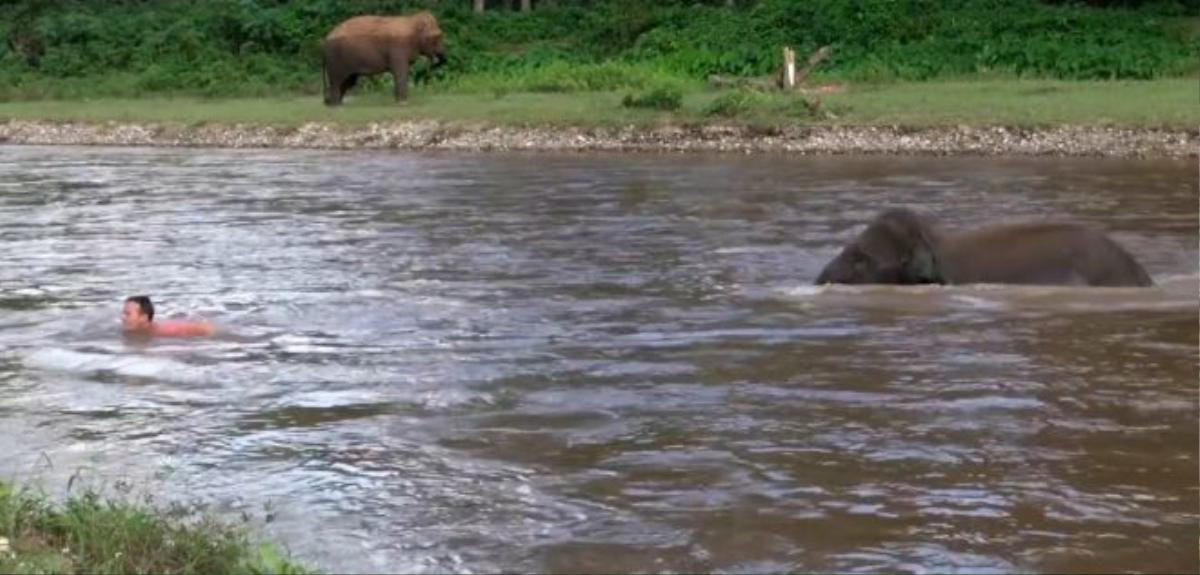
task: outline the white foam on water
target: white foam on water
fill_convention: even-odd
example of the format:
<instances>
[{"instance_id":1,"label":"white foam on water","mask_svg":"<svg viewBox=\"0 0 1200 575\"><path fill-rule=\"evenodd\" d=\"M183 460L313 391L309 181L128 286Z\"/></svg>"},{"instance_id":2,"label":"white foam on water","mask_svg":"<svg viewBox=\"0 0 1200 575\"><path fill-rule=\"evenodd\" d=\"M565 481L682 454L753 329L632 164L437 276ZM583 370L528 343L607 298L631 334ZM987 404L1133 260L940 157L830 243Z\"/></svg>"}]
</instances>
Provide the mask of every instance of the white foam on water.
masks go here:
<instances>
[{"instance_id":1,"label":"white foam on water","mask_svg":"<svg viewBox=\"0 0 1200 575\"><path fill-rule=\"evenodd\" d=\"M1157 288L1169 294L1200 300L1200 272L1189 274L1178 274L1168 275L1154 279Z\"/></svg>"},{"instance_id":2,"label":"white foam on water","mask_svg":"<svg viewBox=\"0 0 1200 575\"><path fill-rule=\"evenodd\" d=\"M1155 286L1149 287L1031 286L1027 285L979 284L956 286L924 285L920 286L870 285L801 285L786 287L778 291L782 298L801 304L804 308L842 306L895 308L910 311L925 309L965 309L987 311L1024 310L1078 312L1145 311L1182 310L1200 307L1200 274L1185 274L1155 278Z\"/></svg>"},{"instance_id":3,"label":"white foam on water","mask_svg":"<svg viewBox=\"0 0 1200 575\"><path fill-rule=\"evenodd\" d=\"M48 371L82 374L93 374L99 372L111 372L119 375L189 383L202 381L202 374L198 368L181 362L159 357L139 355L116 355L80 352L61 348L40 348L26 355L23 362L28 367Z\"/></svg>"},{"instance_id":4,"label":"white foam on water","mask_svg":"<svg viewBox=\"0 0 1200 575\"><path fill-rule=\"evenodd\" d=\"M968 294L951 294L949 299L956 304L960 304L971 309L992 310L1003 309L1008 307L1002 302L976 295Z\"/></svg>"},{"instance_id":5,"label":"white foam on water","mask_svg":"<svg viewBox=\"0 0 1200 575\"><path fill-rule=\"evenodd\" d=\"M784 289L784 294L789 297L796 298L800 298L813 297L821 294L832 288L832 284L825 284L821 285L803 285Z\"/></svg>"},{"instance_id":6,"label":"white foam on water","mask_svg":"<svg viewBox=\"0 0 1200 575\"><path fill-rule=\"evenodd\" d=\"M452 388L441 388L437 389L429 389L418 392L406 399L426 410L438 410L455 408L470 404L492 404L496 401L491 394Z\"/></svg>"},{"instance_id":7,"label":"white foam on water","mask_svg":"<svg viewBox=\"0 0 1200 575\"><path fill-rule=\"evenodd\" d=\"M286 404L279 407L321 408L329 408L348 407L379 404L385 401L379 394L372 390L349 389L351 390L312 390L289 394Z\"/></svg>"},{"instance_id":8,"label":"white foam on water","mask_svg":"<svg viewBox=\"0 0 1200 575\"><path fill-rule=\"evenodd\" d=\"M296 354L336 354L343 353L347 350L332 338L319 338L296 334L285 333L271 339L271 343L284 352Z\"/></svg>"},{"instance_id":9,"label":"white foam on water","mask_svg":"<svg viewBox=\"0 0 1200 575\"><path fill-rule=\"evenodd\" d=\"M758 253L767 253L781 249L773 246L766 246L750 245L748 246L739 246L719 248L710 251L716 255L732 255Z\"/></svg>"},{"instance_id":10,"label":"white foam on water","mask_svg":"<svg viewBox=\"0 0 1200 575\"><path fill-rule=\"evenodd\" d=\"M784 288L783 293L791 297L814 297L826 295L871 295L875 294L924 295L940 292L950 288L944 286L931 284L913 285L861 284L857 285L843 284L824 284L818 285L805 284Z\"/></svg>"},{"instance_id":11,"label":"white foam on water","mask_svg":"<svg viewBox=\"0 0 1200 575\"><path fill-rule=\"evenodd\" d=\"M1097 312L1181 310L1200 307L1200 297L1196 292L1198 285L1196 276L1171 279L1167 284L1159 280L1153 287L1090 287L1068 286L993 286L992 298L1001 299L1014 308L1050 311Z\"/></svg>"},{"instance_id":12,"label":"white foam on water","mask_svg":"<svg viewBox=\"0 0 1200 575\"><path fill-rule=\"evenodd\" d=\"M10 294L20 296L39 297L47 295L47 290L37 288L18 288L9 292Z\"/></svg>"}]
</instances>

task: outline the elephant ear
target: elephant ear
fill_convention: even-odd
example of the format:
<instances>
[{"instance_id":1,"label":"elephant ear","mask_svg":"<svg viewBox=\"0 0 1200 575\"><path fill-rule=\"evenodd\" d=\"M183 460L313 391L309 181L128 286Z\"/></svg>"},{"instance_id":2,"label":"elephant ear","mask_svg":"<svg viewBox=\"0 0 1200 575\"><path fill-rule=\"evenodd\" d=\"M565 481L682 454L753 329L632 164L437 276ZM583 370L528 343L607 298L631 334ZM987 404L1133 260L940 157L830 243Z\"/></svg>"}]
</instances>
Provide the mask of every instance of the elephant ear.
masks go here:
<instances>
[{"instance_id":1,"label":"elephant ear","mask_svg":"<svg viewBox=\"0 0 1200 575\"><path fill-rule=\"evenodd\" d=\"M944 284L945 282L938 265L937 260L931 247L923 242L914 249L908 265L908 273L915 284Z\"/></svg>"},{"instance_id":2,"label":"elephant ear","mask_svg":"<svg viewBox=\"0 0 1200 575\"><path fill-rule=\"evenodd\" d=\"M925 221L918 219L915 223L916 227L914 236L916 240L907 266L914 283L923 284L946 284L936 253L933 238L933 234Z\"/></svg>"},{"instance_id":3,"label":"elephant ear","mask_svg":"<svg viewBox=\"0 0 1200 575\"><path fill-rule=\"evenodd\" d=\"M909 210L901 208L889 210L880 216L880 220L885 223L891 235L904 252L902 264L903 283L920 284L941 284L945 283L935 250L934 234L929 224L924 218Z\"/></svg>"},{"instance_id":4,"label":"elephant ear","mask_svg":"<svg viewBox=\"0 0 1200 575\"><path fill-rule=\"evenodd\" d=\"M432 50L436 43L442 36L442 32L433 15L426 11L416 14L413 30L415 36L423 49L426 51Z\"/></svg>"},{"instance_id":5,"label":"elephant ear","mask_svg":"<svg viewBox=\"0 0 1200 575\"><path fill-rule=\"evenodd\" d=\"M428 11L421 11L413 16L414 26L414 31L417 35L422 36L440 34L440 29L437 24L436 18Z\"/></svg>"}]
</instances>

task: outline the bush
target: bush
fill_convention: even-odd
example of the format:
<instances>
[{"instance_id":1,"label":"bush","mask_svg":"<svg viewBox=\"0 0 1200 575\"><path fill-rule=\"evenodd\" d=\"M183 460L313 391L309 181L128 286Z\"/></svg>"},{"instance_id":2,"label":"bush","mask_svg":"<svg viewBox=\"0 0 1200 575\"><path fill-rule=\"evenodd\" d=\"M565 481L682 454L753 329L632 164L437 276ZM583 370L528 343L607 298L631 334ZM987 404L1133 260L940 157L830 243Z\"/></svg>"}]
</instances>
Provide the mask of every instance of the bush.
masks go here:
<instances>
[{"instance_id":1,"label":"bush","mask_svg":"<svg viewBox=\"0 0 1200 575\"><path fill-rule=\"evenodd\" d=\"M101 496L97 491L88 490L57 504L39 492L0 482L0 532L9 548L0 553L0 573L287 573L300 574L308 572L306 568L284 558L269 545L253 543L245 529L203 515L197 516L179 505L167 508Z\"/></svg>"},{"instance_id":2,"label":"bush","mask_svg":"<svg viewBox=\"0 0 1200 575\"><path fill-rule=\"evenodd\" d=\"M739 116L744 114L752 109L761 96L754 92L739 90L722 94L714 99L701 110L705 116L717 116L731 118Z\"/></svg>"},{"instance_id":3,"label":"bush","mask_svg":"<svg viewBox=\"0 0 1200 575\"><path fill-rule=\"evenodd\" d=\"M477 74L456 76L440 82L435 89L463 92L479 92L504 93L516 91L544 92L614 91L624 89L641 90L648 86L679 83L682 78L643 65L608 62L597 64L586 64L562 62L552 62L541 66L523 70L483 72Z\"/></svg>"},{"instance_id":4,"label":"bush","mask_svg":"<svg viewBox=\"0 0 1200 575\"><path fill-rule=\"evenodd\" d=\"M660 110L675 110L680 108L682 104L682 93L678 88L670 87L658 87L639 94L627 94L622 101L623 106L629 108L640 108Z\"/></svg>"}]
</instances>

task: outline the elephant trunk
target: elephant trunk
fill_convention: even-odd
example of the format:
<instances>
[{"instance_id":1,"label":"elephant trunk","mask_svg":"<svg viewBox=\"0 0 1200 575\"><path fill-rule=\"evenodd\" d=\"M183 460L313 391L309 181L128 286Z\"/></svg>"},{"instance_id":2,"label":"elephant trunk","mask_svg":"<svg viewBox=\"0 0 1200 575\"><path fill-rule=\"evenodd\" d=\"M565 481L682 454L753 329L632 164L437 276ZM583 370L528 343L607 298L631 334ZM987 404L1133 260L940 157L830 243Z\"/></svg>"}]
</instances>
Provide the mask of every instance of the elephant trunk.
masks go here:
<instances>
[{"instance_id":1,"label":"elephant trunk","mask_svg":"<svg viewBox=\"0 0 1200 575\"><path fill-rule=\"evenodd\" d=\"M328 59L326 55L322 53L322 72L323 94L325 105L333 105L333 87L330 80L328 66Z\"/></svg>"},{"instance_id":2,"label":"elephant trunk","mask_svg":"<svg viewBox=\"0 0 1200 575\"><path fill-rule=\"evenodd\" d=\"M846 283L846 278L840 276L846 275L837 273L840 263L840 258L837 258L825 266L814 281L814 285L821 285L833 283Z\"/></svg>"}]
</instances>

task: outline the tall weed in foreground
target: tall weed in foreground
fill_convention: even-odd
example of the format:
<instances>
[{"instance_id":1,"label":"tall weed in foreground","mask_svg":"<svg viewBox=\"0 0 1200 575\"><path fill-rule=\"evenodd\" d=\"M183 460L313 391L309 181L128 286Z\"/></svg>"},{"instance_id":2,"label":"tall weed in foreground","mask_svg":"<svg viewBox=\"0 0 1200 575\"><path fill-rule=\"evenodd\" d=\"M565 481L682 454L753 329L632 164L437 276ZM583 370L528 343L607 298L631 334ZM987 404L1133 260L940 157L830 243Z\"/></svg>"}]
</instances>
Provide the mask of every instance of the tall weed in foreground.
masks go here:
<instances>
[{"instance_id":1,"label":"tall weed in foreground","mask_svg":"<svg viewBox=\"0 0 1200 575\"><path fill-rule=\"evenodd\" d=\"M163 509L153 505L103 497L95 490L85 490L61 503L52 503L45 495L30 488L0 482L0 537L7 549L0 550L0 573L305 573L304 568L282 558L268 544L252 545L244 530L202 515L197 516L183 508Z\"/></svg>"}]
</instances>

